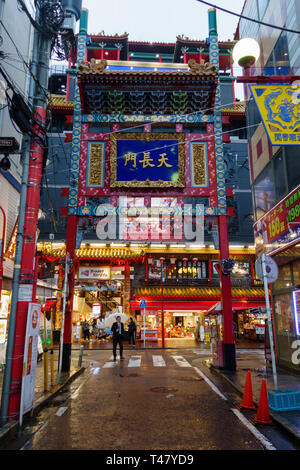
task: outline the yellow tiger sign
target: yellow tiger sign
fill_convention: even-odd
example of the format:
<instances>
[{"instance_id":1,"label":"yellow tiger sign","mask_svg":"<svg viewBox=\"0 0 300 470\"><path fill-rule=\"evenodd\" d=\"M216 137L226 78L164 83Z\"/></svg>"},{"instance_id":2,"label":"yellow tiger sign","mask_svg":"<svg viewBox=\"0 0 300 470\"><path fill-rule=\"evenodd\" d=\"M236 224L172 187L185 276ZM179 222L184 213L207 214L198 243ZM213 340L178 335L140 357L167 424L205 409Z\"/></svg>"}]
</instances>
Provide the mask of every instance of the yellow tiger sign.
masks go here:
<instances>
[{"instance_id":1,"label":"yellow tiger sign","mask_svg":"<svg viewBox=\"0 0 300 470\"><path fill-rule=\"evenodd\" d=\"M300 84L296 83L291 85L250 85L251 92L259 111L269 139L272 145L300 145Z\"/></svg>"}]
</instances>

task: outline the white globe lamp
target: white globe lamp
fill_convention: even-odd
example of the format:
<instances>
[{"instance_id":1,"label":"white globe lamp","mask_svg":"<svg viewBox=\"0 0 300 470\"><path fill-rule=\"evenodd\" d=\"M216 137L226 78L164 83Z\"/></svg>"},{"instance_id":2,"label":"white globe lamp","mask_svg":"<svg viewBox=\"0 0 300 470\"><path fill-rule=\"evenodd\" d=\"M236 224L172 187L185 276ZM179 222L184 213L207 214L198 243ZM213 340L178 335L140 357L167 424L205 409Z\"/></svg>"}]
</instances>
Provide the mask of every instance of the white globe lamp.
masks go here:
<instances>
[{"instance_id":1,"label":"white globe lamp","mask_svg":"<svg viewBox=\"0 0 300 470\"><path fill-rule=\"evenodd\" d=\"M248 68L255 64L258 59L260 55L260 47L257 41L251 38L243 38L236 43L233 49L232 55L234 63L239 64L241 67Z\"/></svg>"}]
</instances>

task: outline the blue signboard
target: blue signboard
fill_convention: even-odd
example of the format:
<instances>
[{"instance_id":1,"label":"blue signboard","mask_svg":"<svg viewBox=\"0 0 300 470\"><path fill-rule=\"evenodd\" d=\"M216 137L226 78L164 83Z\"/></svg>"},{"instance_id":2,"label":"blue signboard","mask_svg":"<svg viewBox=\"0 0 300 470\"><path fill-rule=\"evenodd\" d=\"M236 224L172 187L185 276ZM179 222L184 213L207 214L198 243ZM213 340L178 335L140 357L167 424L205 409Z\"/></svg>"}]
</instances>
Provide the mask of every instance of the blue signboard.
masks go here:
<instances>
[{"instance_id":1,"label":"blue signboard","mask_svg":"<svg viewBox=\"0 0 300 470\"><path fill-rule=\"evenodd\" d=\"M165 139L159 138L154 133L155 139L152 133L150 139L148 134L140 134L128 135L124 136L120 135L116 140L111 142L111 186L150 187L184 187L184 146L181 138L169 134L169 138Z\"/></svg>"}]
</instances>

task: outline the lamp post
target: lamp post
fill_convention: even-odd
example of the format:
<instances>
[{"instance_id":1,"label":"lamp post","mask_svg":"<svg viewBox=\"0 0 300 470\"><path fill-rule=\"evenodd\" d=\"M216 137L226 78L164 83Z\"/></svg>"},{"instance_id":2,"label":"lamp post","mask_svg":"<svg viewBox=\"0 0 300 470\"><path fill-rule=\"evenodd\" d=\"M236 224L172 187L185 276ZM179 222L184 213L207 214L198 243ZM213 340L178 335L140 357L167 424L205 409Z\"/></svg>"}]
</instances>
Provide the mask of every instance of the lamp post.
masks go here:
<instances>
[{"instance_id":1,"label":"lamp post","mask_svg":"<svg viewBox=\"0 0 300 470\"><path fill-rule=\"evenodd\" d=\"M256 62L260 56L260 47L258 43L255 39L251 38L243 38L236 43L233 49L232 54L233 61L243 68L245 76L250 76L250 69ZM244 92L246 98L247 92L246 94L247 86L245 84Z\"/></svg>"},{"instance_id":2,"label":"lamp post","mask_svg":"<svg viewBox=\"0 0 300 470\"><path fill-rule=\"evenodd\" d=\"M3 217L3 227L2 232L1 249L0 268L0 301L1 303L2 294L2 290L3 274L4 248L5 239L6 227L6 217L5 212L1 206L0 205L0 209L2 213Z\"/></svg>"}]
</instances>

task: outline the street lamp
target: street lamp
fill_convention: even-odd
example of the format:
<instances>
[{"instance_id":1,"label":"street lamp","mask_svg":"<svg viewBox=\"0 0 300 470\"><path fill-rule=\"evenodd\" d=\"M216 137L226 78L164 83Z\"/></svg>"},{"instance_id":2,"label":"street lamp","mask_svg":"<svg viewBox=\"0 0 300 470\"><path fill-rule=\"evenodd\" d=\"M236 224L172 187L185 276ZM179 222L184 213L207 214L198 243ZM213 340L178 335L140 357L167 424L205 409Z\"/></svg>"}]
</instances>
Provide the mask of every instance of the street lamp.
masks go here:
<instances>
[{"instance_id":1,"label":"street lamp","mask_svg":"<svg viewBox=\"0 0 300 470\"><path fill-rule=\"evenodd\" d=\"M233 49L232 53L233 61L244 69L244 75L250 77L250 68L255 64L258 59L260 55L260 47L258 43L255 39L251 38L243 38L236 43ZM248 95L247 89L247 85L244 85L244 94L246 98Z\"/></svg>"},{"instance_id":2,"label":"street lamp","mask_svg":"<svg viewBox=\"0 0 300 470\"><path fill-rule=\"evenodd\" d=\"M258 43L255 39L249 38L243 38L236 43L233 49L232 55L234 63L238 63L243 68L247 69L254 65L258 59L260 55L260 47Z\"/></svg>"}]
</instances>

